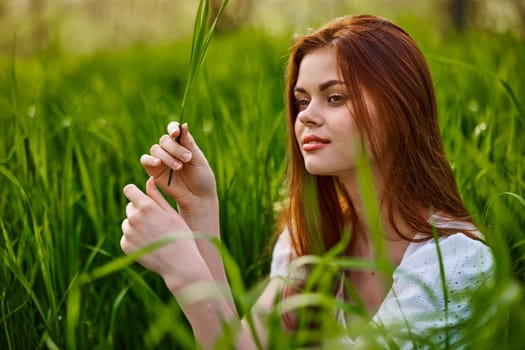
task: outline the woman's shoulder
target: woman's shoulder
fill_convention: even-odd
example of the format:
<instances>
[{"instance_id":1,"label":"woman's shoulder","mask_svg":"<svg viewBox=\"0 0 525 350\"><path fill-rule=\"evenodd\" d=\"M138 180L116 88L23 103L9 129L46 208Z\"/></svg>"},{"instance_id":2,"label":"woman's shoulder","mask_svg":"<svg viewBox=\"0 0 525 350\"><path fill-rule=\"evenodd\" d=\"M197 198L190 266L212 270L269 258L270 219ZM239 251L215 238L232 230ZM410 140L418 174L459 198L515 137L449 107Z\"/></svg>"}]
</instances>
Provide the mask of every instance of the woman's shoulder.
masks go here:
<instances>
[{"instance_id":1,"label":"woman's shoulder","mask_svg":"<svg viewBox=\"0 0 525 350\"><path fill-rule=\"evenodd\" d=\"M473 269L478 270L482 269L487 264L492 264L493 257L490 248L483 240L483 236L479 231L472 223L449 219L443 216L437 215L430 216L429 222L437 228L452 230L457 230L457 233L437 237L433 237L421 242L412 242L407 248L400 264L398 268L405 269L418 270L437 265L443 265L445 271L458 266L464 268L470 264ZM417 234L415 238L422 238ZM464 233L468 231L468 235Z\"/></svg>"},{"instance_id":2,"label":"woman's shoulder","mask_svg":"<svg viewBox=\"0 0 525 350\"><path fill-rule=\"evenodd\" d=\"M483 241L479 232L475 231L473 234L476 238L469 236L462 232L457 232L457 233L444 236L440 236L436 238L432 237L424 241L413 242L409 244L402 259L401 264L405 264L413 259L428 256L435 256L430 253L434 251L437 253L439 249L441 256L453 256L460 255L462 252L471 250L481 254L485 252L489 253L491 251L489 246Z\"/></svg>"},{"instance_id":3,"label":"woman's shoulder","mask_svg":"<svg viewBox=\"0 0 525 350\"><path fill-rule=\"evenodd\" d=\"M442 304L448 299L450 309L455 311L453 317L458 319L465 319L468 314L468 301L477 290L491 281L495 272L494 258L491 249L483 241L469 237L462 232L422 242L410 243L400 264L394 272L390 298L410 315L439 313ZM389 310L392 306L383 305ZM384 304L389 304L388 297ZM443 296L446 290L447 297Z\"/></svg>"},{"instance_id":4,"label":"woman's shoulder","mask_svg":"<svg viewBox=\"0 0 525 350\"><path fill-rule=\"evenodd\" d=\"M402 340L404 326L408 319L410 332L417 335L423 335L437 332L437 338L429 341L435 341L437 345L444 338L439 332L449 326L454 326L451 337L456 340L460 338L460 328L455 326L467 321L472 315L472 309L471 304L473 297L482 286L490 282L494 274L494 259L490 248L480 240L471 238L463 233L457 233L422 242L415 242L410 244L400 264L394 272L392 286L383 303L374 317L376 323L386 325L397 325Z\"/></svg>"},{"instance_id":5,"label":"woman's shoulder","mask_svg":"<svg viewBox=\"0 0 525 350\"><path fill-rule=\"evenodd\" d=\"M459 232L458 233L446 236L442 236L436 239L432 238L423 242L414 242L409 245L394 275L402 273L409 273L417 275L424 279L434 279L437 273L444 273L447 279L456 279L454 284L458 284L460 280L464 280L470 277L482 276L488 273L493 269L494 260L490 247L479 239L475 239L468 236L463 233Z\"/></svg>"}]
</instances>

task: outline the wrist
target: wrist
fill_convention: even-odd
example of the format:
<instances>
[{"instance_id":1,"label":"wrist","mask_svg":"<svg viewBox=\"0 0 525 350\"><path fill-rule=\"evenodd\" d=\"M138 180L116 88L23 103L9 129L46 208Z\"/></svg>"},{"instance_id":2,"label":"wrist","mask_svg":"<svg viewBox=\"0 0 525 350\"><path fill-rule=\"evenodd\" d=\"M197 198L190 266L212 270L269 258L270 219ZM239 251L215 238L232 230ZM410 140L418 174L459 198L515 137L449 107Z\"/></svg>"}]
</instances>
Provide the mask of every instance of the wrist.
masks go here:
<instances>
[{"instance_id":1,"label":"wrist","mask_svg":"<svg viewBox=\"0 0 525 350\"><path fill-rule=\"evenodd\" d=\"M190 307L199 304L205 304L212 305L225 302L228 303L233 303L233 297L224 291L224 285L219 283L210 275L206 278L181 287L174 291L171 291L174 296L181 307Z\"/></svg>"},{"instance_id":2,"label":"wrist","mask_svg":"<svg viewBox=\"0 0 525 350\"><path fill-rule=\"evenodd\" d=\"M211 197L200 200L191 206L179 206L179 213L184 220L188 225L192 231L210 235L218 236L219 230L219 204L217 196Z\"/></svg>"},{"instance_id":3,"label":"wrist","mask_svg":"<svg viewBox=\"0 0 525 350\"><path fill-rule=\"evenodd\" d=\"M217 193L215 191L205 196L194 196L190 201L178 202L180 212L190 214L197 214L201 215L202 213L212 211L218 209L219 202Z\"/></svg>"},{"instance_id":4,"label":"wrist","mask_svg":"<svg viewBox=\"0 0 525 350\"><path fill-rule=\"evenodd\" d=\"M180 291L188 286L204 281L208 281L212 279L211 274L205 262L199 252L194 257L190 257L186 260L187 262L186 266L179 266L166 270L160 274L165 284L172 294L176 296Z\"/></svg>"}]
</instances>

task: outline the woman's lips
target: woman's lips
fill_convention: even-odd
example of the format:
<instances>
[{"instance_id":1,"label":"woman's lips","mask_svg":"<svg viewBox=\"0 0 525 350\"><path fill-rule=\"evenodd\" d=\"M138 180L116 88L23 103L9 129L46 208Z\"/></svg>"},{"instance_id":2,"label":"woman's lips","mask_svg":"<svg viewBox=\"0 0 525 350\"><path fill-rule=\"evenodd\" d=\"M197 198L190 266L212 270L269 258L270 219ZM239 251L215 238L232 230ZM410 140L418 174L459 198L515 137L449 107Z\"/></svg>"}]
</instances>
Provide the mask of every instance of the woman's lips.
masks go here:
<instances>
[{"instance_id":1,"label":"woman's lips","mask_svg":"<svg viewBox=\"0 0 525 350\"><path fill-rule=\"evenodd\" d=\"M302 142L303 150L306 151L313 151L318 150L323 148L329 144L329 140L324 139L315 135L307 135L307 136L303 138L303 144Z\"/></svg>"}]
</instances>

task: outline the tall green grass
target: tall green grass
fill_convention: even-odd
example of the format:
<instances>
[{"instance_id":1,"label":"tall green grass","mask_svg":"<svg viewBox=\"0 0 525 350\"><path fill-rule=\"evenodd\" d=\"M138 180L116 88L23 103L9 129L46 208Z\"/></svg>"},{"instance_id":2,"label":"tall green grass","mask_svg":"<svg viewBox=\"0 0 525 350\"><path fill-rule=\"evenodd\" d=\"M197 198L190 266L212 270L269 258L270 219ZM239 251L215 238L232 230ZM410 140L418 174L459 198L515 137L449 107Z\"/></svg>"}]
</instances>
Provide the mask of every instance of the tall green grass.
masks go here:
<instances>
[{"instance_id":1,"label":"tall green grass","mask_svg":"<svg viewBox=\"0 0 525 350\"><path fill-rule=\"evenodd\" d=\"M167 121L179 119L172 106L180 106L187 74L190 40L171 45L133 48L76 56L61 52L55 47L28 58L7 54L0 57L0 186L3 192L0 201L0 349L69 348L192 348L193 338L185 319L160 278L123 258L119 244L125 201L120 189L130 181L141 185L147 177L137 159L163 134ZM525 70L525 44L511 35L493 36L479 32L435 41L421 29L415 35L427 55L436 85L445 147L467 206L496 253L498 273L495 286L480 294L480 306L493 305L497 311L490 326L479 330L470 325L481 349L501 348L500 330L508 331L507 348L516 349L523 345L522 335L525 330L524 282L525 172ZM248 30L216 37L186 105L188 124L216 173L221 207L221 227L223 242L232 259L226 259L238 306L248 307L264 284L269 268L271 237L275 230L276 207L280 201L285 165L285 122L283 102L283 74L289 35L275 38L258 32ZM330 319L330 310L341 308L362 320L364 310L358 305L342 304L324 294L313 293L288 302L284 307L294 308L295 303L313 303L326 313L323 336L344 332ZM270 347L275 348L291 347L311 340L306 329L295 335L281 333L276 310L270 317ZM336 259L330 256L316 261L321 266L372 267L359 261ZM354 322L349 332L363 333L363 322ZM225 335L224 345L232 339Z\"/></svg>"}]
</instances>

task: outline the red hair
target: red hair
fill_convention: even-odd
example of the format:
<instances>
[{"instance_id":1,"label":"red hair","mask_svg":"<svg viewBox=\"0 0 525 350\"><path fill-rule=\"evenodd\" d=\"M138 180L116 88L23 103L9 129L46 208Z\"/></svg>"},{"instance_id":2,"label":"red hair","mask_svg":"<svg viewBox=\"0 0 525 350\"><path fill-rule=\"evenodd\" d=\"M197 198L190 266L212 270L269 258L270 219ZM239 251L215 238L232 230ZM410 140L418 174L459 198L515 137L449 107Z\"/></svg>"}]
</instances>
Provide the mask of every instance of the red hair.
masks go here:
<instances>
[{"instance_id":1,"label":"red hair","mask_svg":"<svg viewBox=\"0 0 525 350\"><path fill-rule=\"evenodd\" d=\"M352 109L356 124L362 135L372 159L380 159L375 166L376 173L386 185L380 196L380 204L386 211L388 221L400 237L407 240L412 240L397 228L393 212L415 232L423 233L429 240L433 229L428 220L431 213L441 213L452 220L472 222L460 197L452 171L445 155L438 124L436 101L431 77L425 58L415 42L402 28L382 18L366 15L342 17L309 34L299 37L292 44L287 68L286 87L287 114L289 133L289 167L288 172L289 200L281 216L281 222L290 232L293 247L298 255L315 254L322 252L339 242L345 227L356 225L353 205L337 177L311 175L306 170L294 133L294 124L298 114L293 91L297 81L299 68L303 58L314 50L330 47L335 49L339 69L352 101ZM452 234L459 230L436 228L440 235ZM364 97L373 105L374 123ZM388 147L387 153L383 152L384 146ZM322 247L317 247L317 242L322 242ZM377 117L381 125L379 133Z\"/></svg>"}]
</instances>

